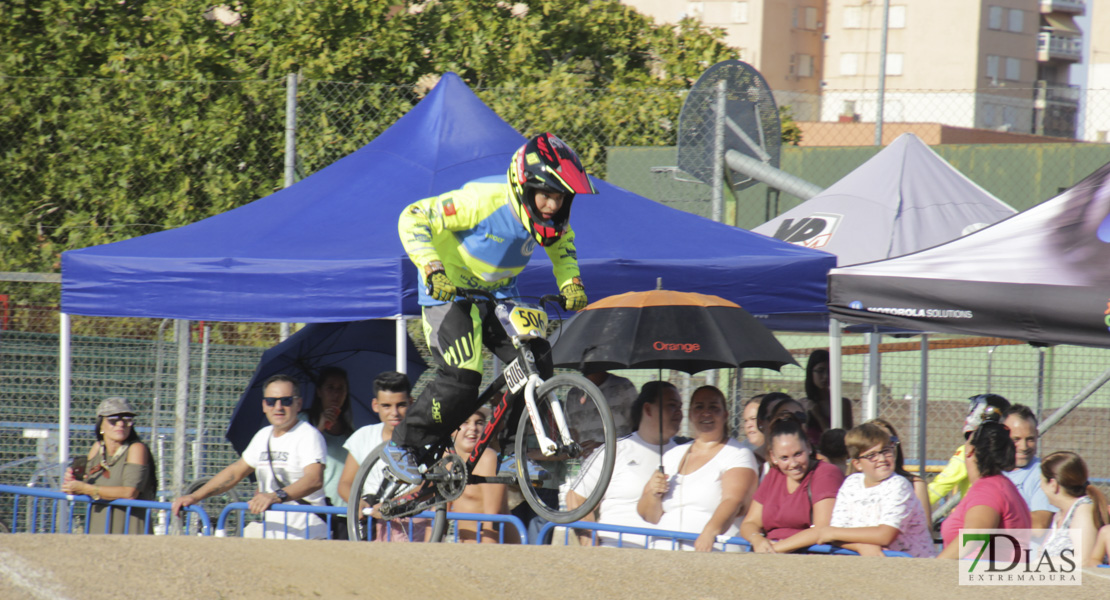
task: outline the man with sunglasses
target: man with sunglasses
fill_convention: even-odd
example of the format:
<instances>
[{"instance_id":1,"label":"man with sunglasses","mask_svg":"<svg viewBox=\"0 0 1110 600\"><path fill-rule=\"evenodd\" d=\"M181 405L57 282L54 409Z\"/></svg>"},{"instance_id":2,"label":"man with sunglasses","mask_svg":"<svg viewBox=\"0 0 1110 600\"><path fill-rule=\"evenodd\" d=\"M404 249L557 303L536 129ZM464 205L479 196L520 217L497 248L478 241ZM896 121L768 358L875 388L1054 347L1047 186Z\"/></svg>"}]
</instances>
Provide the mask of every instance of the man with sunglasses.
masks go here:
<instances>
[{"instance_id":1,"label":"man with sunglasses","mask_svg":"<svg viewBox=\"0 0 1110 600\"><path fill-rule=\"evenodd\" d=\"M224 469L198 490L175 499L172 505L172 514L178 515L182 507L193 505L208 497L228 491L250 474L256 473L260 489L248 503L251 514L265 513L264 537L282 539L321 539L327 537L328 527L319 516L300 513L269 511L270 506L279 503L324 506L323 476L326 459L326 443L321 433L308 423L297 419L303 404L294 379L279 373L267 379L263 385L263 411L270 424L256 433L240 459Z\"/></svg>"}]
</instances>

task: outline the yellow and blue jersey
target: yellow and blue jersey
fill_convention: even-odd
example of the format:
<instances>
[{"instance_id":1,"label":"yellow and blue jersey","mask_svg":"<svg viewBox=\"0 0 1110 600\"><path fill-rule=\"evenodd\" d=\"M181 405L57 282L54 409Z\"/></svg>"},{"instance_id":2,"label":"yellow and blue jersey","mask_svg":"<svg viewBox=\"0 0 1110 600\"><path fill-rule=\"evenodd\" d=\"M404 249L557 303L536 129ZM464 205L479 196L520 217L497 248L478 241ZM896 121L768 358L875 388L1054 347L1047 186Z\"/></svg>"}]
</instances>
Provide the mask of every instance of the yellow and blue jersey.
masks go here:
<instances>
[{"instance_id":1,"label":"yellow and blue jersey","mask_svg":"<svg viewBox=\"0 0 1110 600\"><path fill-rule=\"evenodd\" d=\"M446 275L458 287L486 289L499 297L517 296L516 278L528 263L538 244L514 214L509 196L510 189L503 176L494 182L489 178L469 182L460 189L412 203L402 212L398 224L402 245L420 272L419 303L423 306L443 304L425 294L426 265L436 260L442 262ZM552 262L558 290L579 275L573 230L569 228L555 244L544 248Z\"/></svg>"}]
</instances>

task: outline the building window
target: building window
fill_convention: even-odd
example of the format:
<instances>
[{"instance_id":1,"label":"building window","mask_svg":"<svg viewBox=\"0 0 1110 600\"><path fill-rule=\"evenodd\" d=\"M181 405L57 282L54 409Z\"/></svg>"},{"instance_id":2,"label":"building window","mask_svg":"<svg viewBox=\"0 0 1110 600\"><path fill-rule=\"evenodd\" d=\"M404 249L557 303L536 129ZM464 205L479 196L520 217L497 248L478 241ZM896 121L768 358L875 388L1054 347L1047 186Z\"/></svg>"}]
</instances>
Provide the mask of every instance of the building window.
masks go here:
<instances>
[{"instance_id":1,"label":"building window","mask_svg":"<svg viewBox=\"0 0 1110 600\"><path fill-rule=\"evenodd\" d=\"M904 55L901 53L887 53L886 58L885 74L888 76L899 76L903 75L903 63Z\"/></svg>"},{"instance_id":2,"label":"building window","mask_svg":"<svg viewBox=\"0 0 1110 600\"><path fill-rule=\"evenodd\" d=\"M732 6L732 19L734 23L749 23L749 3L745 1L740 2L734 2Z\"/></svg>"},{"instance_id":3,"label":"building window","mask_svg":"<svg viewBox=\"0 0 1110 600\"><path fill-rule=\"evenodd\" d=\"M906 6L902 5L894 5L890 7L888 15L888 29L900 29L905 28L906 18Z\"/></svg>"},{"instance_id":4,"label":"building window","mask_svg":"<svg viewBox=\"0 0 1110 600\"><path fill-rule=\"evenodd\" d=\"M1016 58L1011 58L1007 57L1005 64L1006 71L1005 78L1008 80L1020 80L1020 60Z\"/></svg>"},{"instance_id":5,"label":"building window","mask_svg":"<svg viewBox=\"0 0 1110 600\"><path fill-rule=\"evenodd\" d=\"M988 78L995 80L999 77L999 56L989 55L987 56L986 73Z\"/></svg>"},{"instance_id":6,"label":"building window","mask_svg":"<svg viewBox=\"0 0 1110 600\"><path fill-rule=\"evenodd\" d=\"M799 54L797 57L797 64L796 73L798 77L813 77L813 55Z\"/></svg>"},{"instance_id":7,"label":"building window","mask_svg":"<svg viewBox=\"0 0 1110 600\"><path fill-rule=\"evenodd\" d=\"M846 76L858 75L858 54L854 53L842 53L840 61L840 74Z\"/></svg>"},{"instance_id":8,"label":"building window","mask_svg":"<svg viewBox=\"0 0 1110 600\"><path fill-rule=\"evenodd\" d=\"M848 29L852 29L861 28L862 19L860 6L847 6L844 8L843 19L843 28Z\"/></svg>"},{"instance_id":9,"label":"building window","mask_svg":"<svg viewBox=\"0 0 1110 600\"><path fill-rule=\"evenodd\" d=\"M804 7L804 14L805 19L804 24L804 29L809 30L818 30L818 9L815 7Z\"/></svg>"},{"instance_id":10,"label":"building window","mask_svg":"<svg viewBox=\"0 0 1110 600\"><path fill-rule=\"evenodd\" d=\"M1009 9L1009 14L1008 31L1020 33L1023 31L1023 18L1024 14L1022 10L1016 9Z\"/></svg>"},{"instance_id":11,"label":"building window","mask_svg":"<svg viewBox=\"0 0 1110 600\"><path fill-rule=\"evenodd\" d=\"M1003 8L998 6L990 6L988 14L988 27L992 30L1002 30Z\"/></svg>"}]
</instances>

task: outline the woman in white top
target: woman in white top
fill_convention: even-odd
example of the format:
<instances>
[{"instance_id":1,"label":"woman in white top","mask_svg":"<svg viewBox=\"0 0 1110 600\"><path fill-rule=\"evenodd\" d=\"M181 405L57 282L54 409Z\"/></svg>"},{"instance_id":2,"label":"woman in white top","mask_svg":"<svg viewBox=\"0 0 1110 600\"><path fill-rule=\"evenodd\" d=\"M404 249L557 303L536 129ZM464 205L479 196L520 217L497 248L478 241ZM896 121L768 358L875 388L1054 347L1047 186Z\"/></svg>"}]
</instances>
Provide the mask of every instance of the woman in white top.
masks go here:
<instances>
[{"instance_id":1,"label":"woman in white top","mask_svg":"<svg viewBox=\"0 0 1110 600\"><path fill-rule=\"evenodd\" d=\"M752 452L727 436L728 414L723 394L716 387L704 386L695 391L691 398L688 417L695 436L692 442L675 447L663 456L664 473L656 472L645 486L637 507L641 517L665 530L698 533L699 537L691 546L688 542L681 545L682 549L706 552L713 550L717 535L735 536L738 532L738 518L742 516L757 483L757 466ZM658 540L653 547L670 549L672 545L669 540Z\"/></svg>"},{"instance_id":2,"label":"woman in white top","mask_svg":"<svg viewBox=\"0 0 1110 600\"><path fill-rule=\"evenodd\" d=\"M1087 467L1082 458L1073 452L1062 451L1051 454L1041 462L1041 486L1051 504L1060 510L1053 517L1052 525L1042 546L1047 554L1057 556L1069 551L1072 558L1080 550L1085 562L1092 556L1099 528L1106 524L1105 516L1107 508L1106 499L1097 488L1089 484Z\"/></svg>"}]
</instances>

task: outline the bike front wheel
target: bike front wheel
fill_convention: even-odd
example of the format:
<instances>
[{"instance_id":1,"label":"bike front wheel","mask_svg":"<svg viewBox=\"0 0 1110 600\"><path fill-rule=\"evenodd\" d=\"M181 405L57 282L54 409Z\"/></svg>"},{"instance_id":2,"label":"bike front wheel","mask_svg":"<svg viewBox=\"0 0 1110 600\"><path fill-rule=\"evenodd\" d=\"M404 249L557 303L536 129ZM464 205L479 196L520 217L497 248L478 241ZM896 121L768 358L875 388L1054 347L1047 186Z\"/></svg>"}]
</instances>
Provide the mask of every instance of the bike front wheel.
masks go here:
<instances>
[{"instance_id":1,"label":"bike front wheel","mask_svg":"<svg viewBox=\"0 0 1110 600\"><path fill-rule=\"evenodd\" d=\"M536 391L536 404L544 434L561 445L560 454L550 457L544 456L539 447L535 429L527 411L523 412L518 423L515 446L518 482L524 498L537 515L551 522L563 524L580 520L594 510L604 495L612 475L616 451L615 425L607 402L598 387L580 374L558 374L540 385ZM598 469L597 484L582 504L572 509L565 508L564 497L579 474L588 464L590 469ZM565 415L574 446L569 448L562 447L554 411L556 404Z\"/></svg>"},{"instance_id":2,"label":"bike front wheel","mask_svg":"<svg viewBox=\"0 0 1110 600\"><path fill-rule=\"evenodd\" d=\"M348 536L351 541L363 541L371 539L374 519L371 515L364 515L360 500L364 499L369 506L374 506L381 502L393 499L412 491L416 486L403 483L390 474L382 455L386 442L370 452L361 463L352 484L349 496L347 516ZM443 532L446 528L446 511L437 510L431 524L432 534L430 541L435 542L443 541Z\"/></svg>"}]
</instances>

